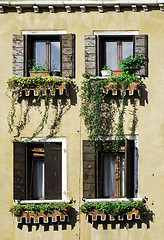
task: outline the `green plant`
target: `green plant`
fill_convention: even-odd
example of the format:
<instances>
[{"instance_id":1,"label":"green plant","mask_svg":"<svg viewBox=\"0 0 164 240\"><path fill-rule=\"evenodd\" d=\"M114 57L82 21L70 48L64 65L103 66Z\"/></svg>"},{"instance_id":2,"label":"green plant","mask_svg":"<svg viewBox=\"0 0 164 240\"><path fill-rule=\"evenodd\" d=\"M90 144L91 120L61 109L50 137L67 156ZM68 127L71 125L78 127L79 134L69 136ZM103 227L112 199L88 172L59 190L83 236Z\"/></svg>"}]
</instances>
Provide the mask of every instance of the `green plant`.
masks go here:
<instances>
[{"instance_id":1,"label":"green plant","mask_svg":"<svg viewBox=\"0 0 164 240\"><path fill-rule=\"evenodd\" d=\"M140 214L144 214L147 212L147 208L144 202L142 201L123 201L113 202L109 201L111 202L85 202L81 207L81 212L87 214L89 214L91 211L98 210L103 213L113 215L111 216L116 216L128 213L128 212L132 211L132 209L138 210Z\"/></svg>"},{"instance_id":2,"label":"green plant","mask_svg":"<svg viewBox=\"0 0 164 240\"><path fill-rule=\"evenodd\" d=\"M29 71L51 71L51 70L48 66L44 65L46 66L42 66L38 64L37 64L35 59L30 59L32 60L28 60L28 65Z\"/></svg>"},{"instance_id":3,"label":"green plant","mask_svg":"<svg viewBox=\"0 0 164 240\"><path fill-rule=\"evenodd\" d=\"M96 149L105 144L104 141L101 141L104 134L104 123L103 125L104 117L103 110L104 106L105 94L103 93L103 89L105 85L109 85L109 89L112 89L112 87L116 87L121 84L123 87L123 93L122 97L120 101L121 108L119 112L118 123L115 129L115 138L113 142L112 141L112 146L118 149L124 141L124 124L125 102L125 90L128 84L134 81L139 81L139 79L134 75L126 77L127 76L111 76L107 79L100 79L97 77L93 78L88 75L82 75L85 77L82 83L81 92L81 98L82 102L81 105L80 114L84 119L84 123L90 139L95 151ZM110 83L115 83L115 85L111 85Z\"/></svg>"},{"instance_id":4,"label":"green plant","mask_svg":"<svg viewBox=\"0 0 164 240\"><path fill-rule=\"evenodd\" d=\"M18 90L28 88L30 87L45 88L49 86L55 87L55 84L60 84L64 82L69 84L73 82L72 81L70 78L66 78L57 76L43 76L37 75L33 77L25 77L19 76L21 77L15 77L9 78L7 82L8 86L8 89L13 90Z\"/></svg>"},{"instance_id":5,"label":"green plant","mask_svg":"<svg viewBox=\"0 0 164 240\"><path fill-rule=\"evenodd\" d=\"M103 65L102 71L103 70L110 70L110 67L107 65Z\"/></svg>"},{"instance_id":6,"label":"green plant","mask_svg":"<svg viewBox=\"0 0 164 240\"><path fill-rule=\"evenodd\" d=\"M70 203L66 203L64 202L62 203L54 202L52 203L42 203L36 204L38 203L25 204L21 204L13 205L9 210L9 212L13 214L15 216L22 216L23 212L28 211L41 212L45 214L51 213L56 210L61 212L64 213L68 213L69 211L72 207Z\"/></svg>"},{"instance_id":7,"label":"green plant","mask_svg":"<svg viewBox=\"0 0 164 240\"><path fill-rule=\"evenodd\" d=\"M82 102L81 105L80 114L84 119L85 126L92 144L96 149L98 141L103 134L102 122L103 118L102 112L102 108L105 96L102 90L103 87L108 83L108 79L104 79L92 78L88 76L88 78L84 78L81 89L81 98Z\"/></svg>"},{"instance_id":8,"label":"green plant","mask_svg":"<svg viewBox=\"0 0 164 240\"><path fill-rule=\"evenodd\" d=\"M131 75L136 73L136 71L140 69L143 63L143 57L139 56L141 55L136 55L135 57L131 56L129 56L126 58L122 60L120 60L120 64L122 67L122 69L123 73Z\"/></svg>"},{"instance_id":9,"label":"green plant","mask_svg":"<svg viewBox=\"0 0 164 240\"><path fill-rule=\"evenodd\" d=\"M18 96L20 91L24 89L35 88L39 89L38 90L38 96L36 100L36 104L38 107L39 112L41 116L41 119L39 124L34 131L32 135L28 140L29 140L38 135L43 129L48 119L48 114L50 106L50 103L54 96L47 92L46 96L42 96L42 90L50 87L55 90L57 84L58 85L64 82L68 84L72 84L72 80L69 78L65 78L61 77L53 76L42 77L38 75L39 76L29 77L13 77L8 80L7 85L8 83L8 89L11 91L7 93L11 101L11 107L10 111L8 115L8 122L9 130L8 130L10 134L14 131L14 127L17 129L18 133L15 137L14 140L16 141L18 136L20 135L20 130L24 128L24 125L27 121L26 116L23 117L24 120L20 120L18 124L16 125L15 126L16 110L16 106L18 102ZM44 112L40 111L39 108L40 108L42 99L44 100ZM24 112L28 113L28 109ZM59 118L58 121L59 123Z\"/></svg>"}]
</instances>

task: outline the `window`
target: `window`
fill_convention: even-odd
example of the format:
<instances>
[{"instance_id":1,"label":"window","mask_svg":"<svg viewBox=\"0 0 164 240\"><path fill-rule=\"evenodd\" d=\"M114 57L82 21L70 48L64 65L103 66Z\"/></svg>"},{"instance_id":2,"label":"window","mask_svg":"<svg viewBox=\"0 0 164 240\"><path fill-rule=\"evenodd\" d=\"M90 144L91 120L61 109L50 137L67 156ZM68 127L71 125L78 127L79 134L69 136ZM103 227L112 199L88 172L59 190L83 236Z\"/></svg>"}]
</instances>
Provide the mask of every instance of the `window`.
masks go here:
<instances>
[{"instance_id":1,"label":"window","mask_svg":"<svg viewBox=\"0 0 164 240\"><path fill-rule=\"evenodd\" d=\"M137 176L138 162L137 155L138 157L137 143L136 139L129 139L127 138L125 142L125 146L121 148L121 151L104 150L101 152L97 152L97 160L94 159L94 155L93 150L91 146L88 141L83 141L83 194L84 198L90 199L99 198L120 198L129 197L127 198L137 197Z\"/></svg>"},{"instance_id":2,"label":"window","mask_svg":"<svg viewBox=\"0 0 164 240\"><path fill-rule=\"evenodd\" d=\"M98 176L99 174L99 196L103 198L106 197L125 197L125 189L124 185L125 179L125 152L114 152L110 151L106 152L105 151L101 153L100 152L98 161L99 169Z\"/></svg>"},{"instance_id":3,"label":"window","mask_svg":"<svg viewBox=\"0 0 164 240\"><path fill-rule=\"evenodd\" d=\"M142 55L144 61L143 65L139 71L137 73L138 76L144 76L144 77L148 76L148 36L146 35L127 35L122 36L120 35L114 36L106 35L106 36L98 34L99 35L86 35L85 38L85 72L95 76L100 75L100 71L102 70L103 65L109 65L109 67L113 70L119 70L120 68L119 64L120 60L125 58L130 55L136 55L138 54Z\"/></svg>"},{"instance_id":4,"label":"window","mask_svg":"<svg viewBox=\"0 0 164 240\"><path fill-rule=\"evenodd\" d=\"M120 60L124 59L129 56L132 55L134 55L133 46L133 38L131 37L106 37L108 36L104 37L100 36L99 39L99 44L100 48L99 50L100 54L99 55L100 57L99 62L100 68L99 70L100 72L104 65L108 65L109 66L111 70L120 70L121 68L120 64Z\"/></svg>"},{"instance_id":5,"label":"window","mask_svg":"<svg viewBox=\"0 0 164 240\"><path fill-rule=\"evenodd\" d=\"M75 34L60 34L42 35L36 35L36 32L34 35L30 32L26 31L25 34L14 34L13 37L13 76L28 76L29 74L28 64L28 60L35 59L37 65L48 66L52 71L52 75L59 75L63 77L75 77Z\"/></svg>"},{"instance_id":6,"label":"window","mask_svg":"<svg viewBox=\"0 0 164 240\"><path fill-rule=\"evenodd\" d=\"M52 75L60 75L61 65L61 37L57 36L53 37L34 36L30 36L32 37L28 37L28 49L29 47L28 54L28 60L33 59L35 59L36 66L41 66L45 67L45 66L51 69Z\"/></svg>"},{"instance_id":7,"label":"window","mask_svg":"<svg viewBox=\"0 0 164 240\"><path fill-rule=\"evenodd\" d=\"M60 141L52 142L28 142L30 143L16 142L14 144L14 199L21 200L31 200L46 199L50 200L55 199L63 199L66 197L62 194L66 191L66 172L65 167L66 159L66 155L64 151L65 145L65 140Z\"/></svg>"}]
</instances>

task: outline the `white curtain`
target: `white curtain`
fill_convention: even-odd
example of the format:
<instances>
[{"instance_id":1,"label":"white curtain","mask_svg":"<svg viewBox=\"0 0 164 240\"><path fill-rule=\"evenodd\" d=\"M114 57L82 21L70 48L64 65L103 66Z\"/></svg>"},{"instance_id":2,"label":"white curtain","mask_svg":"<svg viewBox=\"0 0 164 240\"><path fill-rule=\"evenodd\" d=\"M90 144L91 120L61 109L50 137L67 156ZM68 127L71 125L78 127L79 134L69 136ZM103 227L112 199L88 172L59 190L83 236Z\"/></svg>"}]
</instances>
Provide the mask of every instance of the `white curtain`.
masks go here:
<instances>
[{"instance_id":1,"label":"white curtain","mask_svg":"<svg viewBox=\"0 0 164 240\"><path fill-rule=\"evenodd\" d=\"M115 156L109 153L105 153L104 156L103 173L104 171L103 178L103 189L104 197L115 196L116 181L115 166Z\"/></svg>"},{"instance_id":2,"label":"white curtain","mask_svg":"<svg viewBox=\"0 0 164 240\"><path fill-rule=\"evenodd\" d=\"M103 189L104 197L115 196L116 196L116 157L114 154L110 153L105 153L104 156L103 173ZM126 155L122 154L120 156L121 163L120 164L121 177L120 181L121 187L120 185L121 190L120 194L121 196L125 196L125 156Z\"/></svg>"},{"instance_id":3,"label":"white curtain","mask_svg":"<svg viewBox=\"0 0 164 240\"><path fill-rule=\"evenodd\" d=\"M44 198L44 161L39 159L37 159L33 161L33 195L34 199Z\"/></svg>"}]
</instances>

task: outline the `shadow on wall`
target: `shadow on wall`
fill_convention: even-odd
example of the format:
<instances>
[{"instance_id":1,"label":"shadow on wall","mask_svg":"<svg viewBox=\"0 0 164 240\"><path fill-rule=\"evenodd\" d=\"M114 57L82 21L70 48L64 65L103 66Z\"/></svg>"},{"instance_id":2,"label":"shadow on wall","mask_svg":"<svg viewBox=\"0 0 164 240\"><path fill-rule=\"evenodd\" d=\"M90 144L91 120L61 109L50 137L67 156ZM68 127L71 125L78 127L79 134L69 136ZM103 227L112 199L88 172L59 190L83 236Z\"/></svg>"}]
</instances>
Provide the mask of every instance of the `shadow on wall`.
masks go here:
<instances>
[{"instance_id":1,"label":"shadow on wall","mask_svg":"<svg viewBox=\"0 0 164 240\"><path fill-rule=\"evenodd\" d=\"M102 221L101 218L101 216L97 216L97 220L95 221L92 220L92 216L89 215L88 218L88 222L93 225L92 226L92 227L98 230L100 224L101 225L103 226L103 230L114 229L119 228L115 226L119 225L120 230L121 229L125 229L124 228L128 230L129 229L133 228L134 225L137 225L137 228L140 229L141 229L143 225L146 225L148 230L150 227L150 222L154 222L154 214L152 211L148 210L146 214L140 217L142 218L136 220L134 215L132 216L132 220L128 220L126 215L125 215L123 220L119 221L117 216L115 219L115 221L110 221L109 216L109 215L106 216L106 220Z\"/></svg>"},{"instance_id":2,"label":"shadow on wall","mask_svg":"<svg viewBox=\"0 0 164 240\"><path fill-rule=\"evenodd\" d=\"M49 231L51 226L51 232L53 226L53 231L59 231L59 226L63 227L62 228L62 230L67 230L67 227L70 226L71 226L71 230L73 230L77 221L77 211L74 209L72 207L69 213L69 217L67 216L65 217L65 221L63 222L60 221L60 217L58 215L56 222L52 222L52 218L50 217L48 217L48 223L44 223L43 218L39 218L39 223L34 223L34 221L32 217L30 223L26 223L26 222L25 218L22 218L22 223L18 223L17 227L22 231L24 226L28 227L28 232L37 231L39 230L40 226L44 226L44 231Z\"/></svg>"}]
</instances>

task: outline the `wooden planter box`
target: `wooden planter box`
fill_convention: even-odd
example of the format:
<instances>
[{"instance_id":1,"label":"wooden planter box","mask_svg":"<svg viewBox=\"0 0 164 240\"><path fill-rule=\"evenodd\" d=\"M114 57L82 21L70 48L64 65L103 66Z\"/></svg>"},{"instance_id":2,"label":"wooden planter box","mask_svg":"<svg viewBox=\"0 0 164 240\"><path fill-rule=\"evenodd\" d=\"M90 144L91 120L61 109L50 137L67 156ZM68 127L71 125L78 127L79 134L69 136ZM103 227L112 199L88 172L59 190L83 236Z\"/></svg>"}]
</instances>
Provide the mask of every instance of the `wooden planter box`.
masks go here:
<instances>
[{"instance_id":1,"label":"wooden planter box","mask_svg":"<svg viewBox=\"0 0 164 240\"><path fill-rule=\"evenodd\" d=\"M110 90L112 91L112 95L115 96L119 95L118 94L118 90L119 92L120 90L121 94L127 94L127 92L130 96L135 94L133 93L136 91L137 91L139 96L140 96L141 92L141 87L139 82L133 82L135 83L130 83L127 87L125 91L124 92L123 86L122 84L116 85L118 84L112 83L108 84L104 86L103 90L104 94L105 92L107 95Z\"/></svg>"},{"instance_id":2,"label":"wooden planter box","mask_svg":"<svg viewBox=\"0 0 164 240\"><path fill-rule=\"evenodd\" d=\"M120 70L112 70L112 75L115 76L122 76L122 71Z\"/></svg>"},{"instance_id":3,"label":"wooden planter box","mask_svg":"<svg viewBox=\"0 0 164 240\"><path fill-rule=\"evenodd\" d=\"M24 212L19 218L17 215L17 222L19 223L23 223L22 219L25 218L25 223L39 223L39 220L42 219L43 219L43 223L47 223L49 222L49 218L51 218L52 222L56 222L59 221L63 222L67 221L68 217L69 216L65 213L62 213L58 211L54 211L51 213L45 214L41 212Z\"/></svg>"},{"instance_id":4,"label":"wooden planter box","mask_svg":"<svg viewBox=\"0 0 164 240\"><path fill-rule=\"evenodd\" d=\"M134 209L131 209L133 210L129 212L121 215L116 216L118 217L113 217L112 215L103 213L98 210L96 210L92 211L87 214L88 218L90 215L92 219L92 221L97 221L99 216L99 219L101 219L101 221L105 221L105 220L109 219L109 221L113 221L117 220L121 221L125 220L129 220L136 219L136 220L140 219L140 214L138 210Z\"/></svg>"},{"instance_id":5,"label":"wooden planter box","mask_svg":"<svg viewBox=\"0 0 164 240\"><path fill-rule=\"evenodd\" d=\"M47 91L50 91L51 95L54 96L55 96L57 91L59 92L59 95L63 95L64 93L65 92L68 97L69 95L69 84L65 83L60 83L62 84L55 84L55 87L51 86L46 86L48 87L39 89L33 85L30 85L25 88L19 90L18 96L21 97L22 95L23 90L25 92L25 96L29 96L31 91L34 95L34 96L38 96L39 94L40 89L42 91L42 95L46 97Z\"/></svg>"},{"instance_id":6,"label":"wooden planter box","mask_svg":"<svg viewBox=\"0 0 164 240\"><path fill-rule=\"evenodd\" d=\"M46 76L50 76L51 72L49 71L29 71L30 77L37 76L35 75Z\"/></svg>"}]
</instances>

